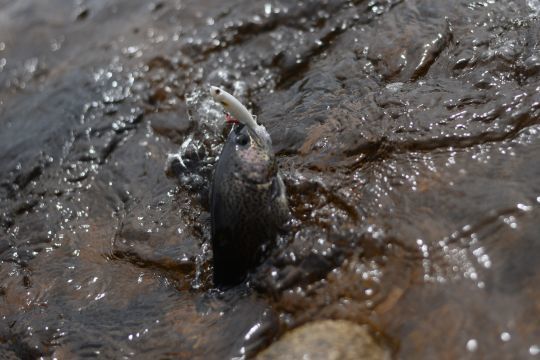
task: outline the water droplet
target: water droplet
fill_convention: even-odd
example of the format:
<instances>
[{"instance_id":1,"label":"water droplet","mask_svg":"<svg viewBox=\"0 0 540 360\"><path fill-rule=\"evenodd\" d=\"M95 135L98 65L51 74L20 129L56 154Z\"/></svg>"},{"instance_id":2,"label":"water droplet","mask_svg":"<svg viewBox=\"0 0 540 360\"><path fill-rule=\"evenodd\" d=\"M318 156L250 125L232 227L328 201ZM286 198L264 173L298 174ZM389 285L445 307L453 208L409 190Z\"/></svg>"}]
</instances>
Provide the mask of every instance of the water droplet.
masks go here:
<instances>
[{"instance_id":1,"label":"water droplet","mask_svg":"<svg viewBox=\"0 0 540 360\"><path fill-rule=\"evenodd\" d=\"M522 204L518 204L517 207L520 210L524 211L528 211L532 210L532 206Z\"/></svg>"},{"instance_id":2,"label":"water droplet","mask_svg":"<svg viewBox=\"0 0 540 360\"><path fill-rule=\"evenodd\" d=\"M478 343L477 340L473 339L471 339L467 342L466 346L467 350L471 352L475 352L476 351L478 347Z\"/></svg>"},{"instance_id":3,"label":"water droplet","mask_svg":"<svg viewBox=\"0 0 540 360\"><path fill-rule=\"evenodd\" d=\"M257 323L248 331L244 337L245 340L250 340L255 333L260 329L262 325L259 323Z\"/></svg>"},{"instance_id":4,"label":"water droplet","mask_svg":"<svg viewBox=\"0 0 540 360\"><path fill-rule=\"evenodd\" d=\"M374 295L373 294L373 289L369 288L365 290L365 294L368 296Z\"/></svg>"}]
</instances>

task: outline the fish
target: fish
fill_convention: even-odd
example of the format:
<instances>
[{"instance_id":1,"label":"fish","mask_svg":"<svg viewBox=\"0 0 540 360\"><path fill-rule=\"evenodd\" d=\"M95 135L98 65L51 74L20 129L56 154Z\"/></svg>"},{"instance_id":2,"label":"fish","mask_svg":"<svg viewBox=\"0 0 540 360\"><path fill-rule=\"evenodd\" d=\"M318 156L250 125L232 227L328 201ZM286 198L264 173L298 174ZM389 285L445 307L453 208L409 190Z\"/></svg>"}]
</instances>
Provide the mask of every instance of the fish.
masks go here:
<instances>
[{"instance_id":1,"label":"fish","mask_svg":"<svg viewBox=\"0 0 540 360\"><path fill-rule=\"evenodd\" d=\"M221 104L234 120L233 126L223 147L216 164L210 189L210 206L211 238L213 254L213 276L214 284L219 287L233 286L242 282L250 271L254 269L263 259L265 254L274 244L277 236L290 216L285 186L272 147L271 137L263 125L259 125L255 119L241 103L229 93L217 87L211 87L210 93L214 99Z\"/></svg>"}]
</instances>

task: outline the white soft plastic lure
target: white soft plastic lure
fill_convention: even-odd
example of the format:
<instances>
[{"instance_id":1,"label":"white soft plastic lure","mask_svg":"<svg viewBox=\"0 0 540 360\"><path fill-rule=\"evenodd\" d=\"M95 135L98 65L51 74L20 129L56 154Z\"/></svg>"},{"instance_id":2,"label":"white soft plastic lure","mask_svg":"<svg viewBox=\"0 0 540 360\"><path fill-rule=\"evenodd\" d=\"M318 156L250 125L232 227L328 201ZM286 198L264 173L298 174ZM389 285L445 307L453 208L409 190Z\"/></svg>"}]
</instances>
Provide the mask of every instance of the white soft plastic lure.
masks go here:
<instances>
[{"instance_id":1,"label":"white soft plastic lure","mask_svg":"<svg viewBox=\"0 0 540 360\"><path fill-rule=\"evenodd\" d=\"M269 135L264 126L258 124L253 116L242 103L229 93L215 86L211 86L210 92L215 101L219 102L229 114L239 122L245 125L249 130L266 143L271 144L271 140Z\"/></svg>"}]
</instances>

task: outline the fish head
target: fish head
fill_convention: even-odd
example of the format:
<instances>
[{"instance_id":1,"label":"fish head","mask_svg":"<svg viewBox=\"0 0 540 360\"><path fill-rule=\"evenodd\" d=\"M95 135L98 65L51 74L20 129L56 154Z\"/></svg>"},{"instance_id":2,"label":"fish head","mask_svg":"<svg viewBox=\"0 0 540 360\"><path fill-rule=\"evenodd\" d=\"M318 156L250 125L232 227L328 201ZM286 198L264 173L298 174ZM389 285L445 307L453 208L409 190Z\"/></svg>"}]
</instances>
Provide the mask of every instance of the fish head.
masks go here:
<instances>
[{"instance_id":1,"label":"fish head","mask_svg":"<svg viewBox=\"0 0 540 360\"><path fill-rule=\"evenodd\" d=\"M277 173L277 166L271 145L265 138L264 135L262 137L258 134L246 126L240 124L233 127L221 156L229 157L228 161L234 177L244 183L257 185L270 183Z\"/></svg>"}]
</instances>

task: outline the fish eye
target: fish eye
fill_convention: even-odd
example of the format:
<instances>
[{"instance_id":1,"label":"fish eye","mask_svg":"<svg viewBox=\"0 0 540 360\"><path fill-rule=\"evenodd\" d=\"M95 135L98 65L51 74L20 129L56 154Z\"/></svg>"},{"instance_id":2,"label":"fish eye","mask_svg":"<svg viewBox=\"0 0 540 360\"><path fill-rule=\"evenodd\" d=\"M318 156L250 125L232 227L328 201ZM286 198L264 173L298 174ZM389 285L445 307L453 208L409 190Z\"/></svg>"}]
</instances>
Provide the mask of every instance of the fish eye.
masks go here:
<instances>
[{"instance_id":1,"label":"fish eye","mask_svg":"<svg viewBox=\"0 0 540 360\"><path fill-rule=\"evenodd\" d=\"M222 92L221 91L219 88L215 90L216 95L218 95Z\"/></svg>"},{"instance_id":2,"label":"fish eye","mask_svg":"<svg viewBox=\"0 0 540 360\"><path fill-rule=\"evenodd\" d=\"M243 146L248 145L250 141L250 137L246 134L239 134L236 139L236 143L239 145Z\"/></svg>"}]
</instances>

